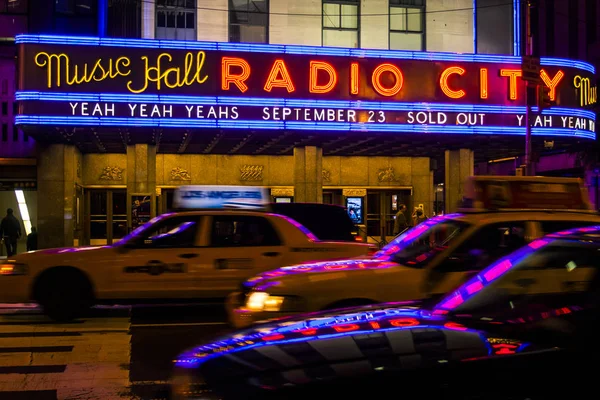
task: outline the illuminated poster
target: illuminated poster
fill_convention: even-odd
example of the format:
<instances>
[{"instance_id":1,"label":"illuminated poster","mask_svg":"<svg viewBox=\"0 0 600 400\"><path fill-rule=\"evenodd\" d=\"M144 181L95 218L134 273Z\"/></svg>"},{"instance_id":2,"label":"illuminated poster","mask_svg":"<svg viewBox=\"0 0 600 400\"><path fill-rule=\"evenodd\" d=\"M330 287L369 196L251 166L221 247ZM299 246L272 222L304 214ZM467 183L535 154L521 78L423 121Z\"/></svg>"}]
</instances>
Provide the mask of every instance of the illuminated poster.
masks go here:
<instances>
[{"instance_id":1,"label":"illuminated poster","mask_svg":"<svg viewBox=\"0 0 600 400\"><path fill-rule=\"evenodd\" d=\"M132 195L131 198L131 202L132 229L135 229L149 221L151 217L151 211L150 207L151 203L151 195Z\"/></svg>"},{"instance_id":2,"label":"illuminated poster","mask_svg":"<svg viewBox=\"0 0 600 400\"><path fill-rule=\"evenodd\" d=\"M363 224L363 197L348 197L346 200L346 206L347 212L349 216L353 223L358 224Z\"/></svg>"}]
</instances>

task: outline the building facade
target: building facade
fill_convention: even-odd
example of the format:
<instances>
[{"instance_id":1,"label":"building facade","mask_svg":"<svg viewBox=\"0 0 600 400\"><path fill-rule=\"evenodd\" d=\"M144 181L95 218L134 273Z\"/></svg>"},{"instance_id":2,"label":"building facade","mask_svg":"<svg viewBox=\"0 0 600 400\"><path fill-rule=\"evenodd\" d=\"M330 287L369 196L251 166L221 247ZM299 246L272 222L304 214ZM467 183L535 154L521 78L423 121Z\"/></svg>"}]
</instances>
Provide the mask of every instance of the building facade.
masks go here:
<instances>
[{"instance_id":1,"label":"building facade","mask_svg":"<svg viewBox=\"0 0 600 400\"><path fill-rule=\"evenodd\" d=\"M434 175L442 173L446 211L451 211L460 199L462 181L482 161L522 154L522 90L516 56L522 53L522 6L520 1L474 0L274 0L268 1L226 0L78 0L37 2L18 0L5 3L0 22L1 37L5 37L2 80L7 80L5 125L0 148L1 174L6 189L0 196L2 208L17 206L15 190L23 190L32 224L39 226L41 246L113 243L133 228L132 213L141 211L149 217L169 210L174 189L182 184L257 185L270 187L274 201L308 201L347 205L349 201L361 203L364 228L375 241L392 234L393 218L400 204L422 208L431 216L438 201ZM210 83L217 75L225 86L225 57L248 60L250 71L261 76L260 92L250 77L249 97L236 73L246 72L239 60L231 64L228 92L217 86L205 93L203 87L187 91L175 87L159 89L155 78L148 89L89 85L94 78L61 88L33 77L50 77L48 69L33 68L36 54L50 53L55 45L80 67L96 65L95 52L114 59L125 55L135 62L160 55L160 48L178 61L170 67L186 70L182 48L206 51ZM582 118L587 125L596 120L583 110L571 113L575 91L565 80L560 89L564 107L535 127L536 149L544 150L542 137L556 137L556 148L589 144L590 127L561 126L561 118ZM354 109L356 120L342 120L336 110L330 125L324 120L307 129L305 114L291 124L277 122L271 107L268 118L251 110L263 100L268 107L291 104L292 113L312 113L317 109L343 110L346 119ZM247 115L235 121L227 114L214 115L215 125L205 126L184 107L197 107L200 95L216 96L217 101L230 101ZM275 64L269 54L288 54L282 58L297 88L264 92L262 85ZM328 91L321 77L353 77L354 63L360 67L359 103L352 103L353 86ZM551 79L563 70L570 76L594 73L586 63L568 72L570 63L563 61L546 66ZM326 65L315 67L315 90L300 95L302 87L307 87L308 62L325 61L334 67L333 74ZM369 122L377 123L380 111L398 125L365 128ZM383 68L377 84L372 75L387 59L402 72ZM83 42L70 46L79 36L106 37L106 43ZM122 121L128 112L141 112L142 104L149 106L142 119ZM143 64L132 65L131 74L143 80ZM9 39L25 32L31 34L16 45ZM271 81L276 87L284 77L280 68ZM56 35L48 42L35 34ZM388 100L404 102L404 106L380 102ZM361 108L360 100L378 108ZM212 43L200 48L194 41ZM155 105L159 106L159 114L151 115ZM165 94L169 99L146 97ZM15 103L14 90L20 90ZM164 115L166 109L177 115Z\"/></svg>"}]
</instances>

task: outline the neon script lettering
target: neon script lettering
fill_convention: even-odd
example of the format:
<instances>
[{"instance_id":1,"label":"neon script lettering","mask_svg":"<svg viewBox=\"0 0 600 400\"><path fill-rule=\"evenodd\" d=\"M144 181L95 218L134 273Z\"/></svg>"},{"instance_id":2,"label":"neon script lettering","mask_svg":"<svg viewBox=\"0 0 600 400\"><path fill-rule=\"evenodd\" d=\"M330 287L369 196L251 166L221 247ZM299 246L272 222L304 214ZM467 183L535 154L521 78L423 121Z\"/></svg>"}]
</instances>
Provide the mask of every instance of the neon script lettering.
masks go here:
<instances>
[{"instance_id":1,"label":"neon script lettering","mask_svg":"<svg viewBox=\"0 0 600 400\"><path fill-rule=\"evenodd\" d=\"M94 81L101 82L121 77L127 77L131 75L132 60L128 57L122 56L115 59L111 58L104 59L99 58L93 63L85 63L79 65L72 61L68 55L64 53L56 54L44 52L38 52L33 59L37 67L46 68L47 88L66 86L73 86ZM206 57L205 52L199 51L195 53L189 52L185 54L183 65L173 66L173 56L168 53L162 53L152 60L147 56L140 57L144 66L143 77L141 85L137 84L131 79L126 84L128 90L132 93L143 93L152 85L159 91L163 86L171 89L198 84L203 84L209 78L203 71Z\"/></svg>"},{"instance_id":2,"label":"neon script lettering","mask_svg":"<svg viewBox=\"0 0 600 400\"><path fill-rule=\"evenodd\" d=\"M584 78L578 75L574 77L573 84L579 94L580 105L583 106L594 105L597 101L597 86L592 86L589 78Z\"/></svg>"}]
</instances>

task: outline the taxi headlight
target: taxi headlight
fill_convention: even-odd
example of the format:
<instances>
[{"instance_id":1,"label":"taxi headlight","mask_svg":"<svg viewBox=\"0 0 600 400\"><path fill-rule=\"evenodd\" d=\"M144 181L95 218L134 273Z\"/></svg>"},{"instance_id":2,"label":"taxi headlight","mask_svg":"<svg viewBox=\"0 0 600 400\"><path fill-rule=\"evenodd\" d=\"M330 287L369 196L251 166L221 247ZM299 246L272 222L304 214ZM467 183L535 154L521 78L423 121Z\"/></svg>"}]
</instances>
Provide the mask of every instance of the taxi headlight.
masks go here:
<instances>
[{"instance_id":1,"label":"taxi headlight","mask_svg":"<svg viewBox=\"0 0 600 400\"><path fill-rule=\"evenodd\" d=\"M246 302L246 306L249 310L256 311L267 311L276 312L281 310L284 301L284 297L280 296L272 296L265 292L252 292L247 298Z\"/></svg>"},{"instance_id":2,"label":"taxi headlight","mask_svg":"<svg viewBox=\"0 0 600 400\"><path fill-rule=\"evenodd\" d=\"M27 268L25 264L16 263L12 262L2 262L4 263L0 263L0 275L25 275L27 272Z\"/></svg>"}]
</instances>

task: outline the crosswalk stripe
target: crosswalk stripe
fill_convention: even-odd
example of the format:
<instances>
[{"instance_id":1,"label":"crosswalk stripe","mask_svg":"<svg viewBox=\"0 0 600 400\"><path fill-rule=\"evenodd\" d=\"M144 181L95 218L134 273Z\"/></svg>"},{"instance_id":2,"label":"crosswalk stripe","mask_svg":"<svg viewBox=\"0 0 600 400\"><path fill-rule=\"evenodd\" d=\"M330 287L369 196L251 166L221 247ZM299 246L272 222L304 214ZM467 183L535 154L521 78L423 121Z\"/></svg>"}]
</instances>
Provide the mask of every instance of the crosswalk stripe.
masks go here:
<instances>
[{"instance_id":1,"label":"crosswalk stripe","mask_svg":"<svg viewBox=\"0 0 600 400\"><path fill-rule=\"evenodd\" d=\"M0 347L0 353L21 353L25 352L28 353L32 352L41 353L50 353L65 352L72 351L74 346L30 346L26 347Z\"/></svg>"},{"instance_id":2,"label":"crosswalk stripe","mask_svg":"<svg viewBox=\"0 0 600 400\"><path fill-rule=\"evenodd\" d=\"M0 398L5 398L7 393L27 393L31 396L18 398L37 399L37 393L49 399L83 398L88 399L117 399L128 390L131 347L130 319L118 317L85 319L65 324L49 323L45 317L29 315L0 316Z\"/></svg>"}]
</instances>

